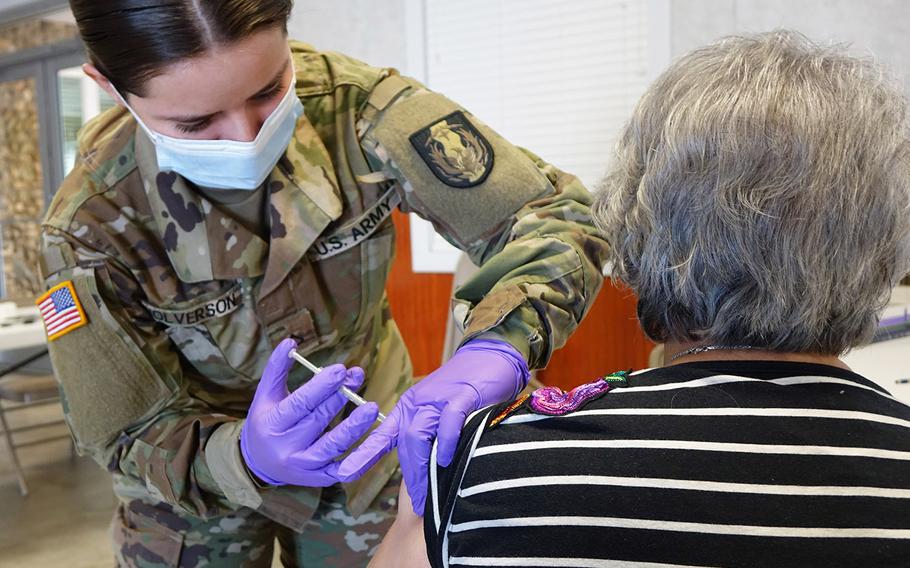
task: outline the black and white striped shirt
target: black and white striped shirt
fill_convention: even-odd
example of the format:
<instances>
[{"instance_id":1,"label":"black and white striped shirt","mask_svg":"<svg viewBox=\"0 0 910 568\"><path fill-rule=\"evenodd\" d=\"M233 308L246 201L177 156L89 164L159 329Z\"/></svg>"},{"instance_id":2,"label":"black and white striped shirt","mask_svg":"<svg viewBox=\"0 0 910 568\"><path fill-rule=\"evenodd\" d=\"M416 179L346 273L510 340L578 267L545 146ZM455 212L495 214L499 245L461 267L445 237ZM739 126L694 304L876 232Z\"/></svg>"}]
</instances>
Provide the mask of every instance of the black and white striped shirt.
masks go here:
<instances>
[{"instance_id":1,"label":"black and white striped shirt","mask_svg":"<svg viewBox=\"0 0 910 568\"><path fill-rule=\"evenodd\" d=\"M460 566L591 567L769 566L773 567L890 566L910 567L910 408L864 377L834 367L797 363L740 361L684 364L630 375L627 387L614 389L577 412L561 417L542 417L522 408L494 428L488 424L506 405L484 409L468 421L454 462L447 468L431 468L425 523L428 553L434 567Z\"/></svg>"}]
</instances>

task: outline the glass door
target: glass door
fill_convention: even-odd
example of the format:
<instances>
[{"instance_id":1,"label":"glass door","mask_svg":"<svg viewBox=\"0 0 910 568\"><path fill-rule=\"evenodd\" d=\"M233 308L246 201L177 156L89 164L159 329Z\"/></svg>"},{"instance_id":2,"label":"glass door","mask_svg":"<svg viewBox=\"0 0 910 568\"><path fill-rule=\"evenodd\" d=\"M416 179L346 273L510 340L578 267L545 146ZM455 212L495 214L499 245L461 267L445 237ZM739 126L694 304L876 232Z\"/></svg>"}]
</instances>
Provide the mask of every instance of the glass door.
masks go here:
<instances>
[{"instance_id":1,"label":"glass door","mask_svg":"<svg viewBox=\"0 0 910 568\"><path fill-rule=\"evenodd\" d=\"M42 152L41 73L41 63L31 63L0 71L0 245L2 249L0 277L0 295L13 299L23 299L40 292L41 284L36 273L39 232L39 221L45 206L46 158Z\"/></svg>"},{"instance_id":2,"label":"glass door","mask_svg":"<svg viewBox=\"0 0 910 568\"><path fill-rule=\"evenodd\" d=\"M81 44L74 41L25 52L28 57L17 54L5 65L0 57L0 298L26 303L43 289L37 270L37 258L40 241L40 223L47 205L66 175L73 167L77 150L77 133L85 122L113 104L80 70L85 57Z\"/></svg>"}]
</instances>

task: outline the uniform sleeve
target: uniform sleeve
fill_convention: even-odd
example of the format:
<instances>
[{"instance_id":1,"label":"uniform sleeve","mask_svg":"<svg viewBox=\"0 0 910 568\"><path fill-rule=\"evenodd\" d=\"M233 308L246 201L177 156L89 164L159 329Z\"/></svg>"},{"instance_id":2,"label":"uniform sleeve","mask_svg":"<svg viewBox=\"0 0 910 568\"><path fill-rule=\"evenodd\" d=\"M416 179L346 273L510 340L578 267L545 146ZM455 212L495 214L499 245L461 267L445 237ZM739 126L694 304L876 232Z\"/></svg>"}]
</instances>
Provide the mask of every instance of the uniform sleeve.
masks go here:
<instances>
[{"instance_id":1,"label":"uniform sleeve","mask_svg":"<svg viewBox=\"0 0 910 568\"><path fill-rule=\"evenodd\" d=\"M452 303L456 322L465 331L465 341L478 337L505 339L523 354L531 368L545 367L554 349L563 346L593 303L602 284L607 244L595 231L590 213L592 196L577 178L558 169L528 151L512 145L462 107L414 81L394 75L378 84L363 110L362 145L372 167L385 173L400 190L403 211L412 211L431 222L439 234L466 252L481 269L457 291Z\"/></svg>"},{"instance_id":2,"label":"uniform sleeve","mask_svg":"<svg viewBox=\"0 0 910 568\"><path fill-rule=\"evenodd\" d=\"M526 358L530 368L542 368L546 366L554 350L563 346L591 307L603 283L603 266L606 260L606 242L597 234L590 216L591 195L578 179L557 169L523 149L528 159L546 176L555 189L552 195L531 201L516 212L495 238L469 247L466 251L481 269L456 292L453 302L454 319L463 327L465 341L478 337L501 338L515 346Z\"/></svg>"},{"instance_id":3,"label":"uniform sleeve","mask_svg":"<svg viewBox=\"0 0 910 568\"><path fill-rule=\"evenodd\" d=\"M241 419L213 412L204 402L188 395L186 369L182 368L175 346L139 303L140 289L131 272L117 260L91 248L70 235L46 227L43 234L41 271L48 289L70 282L88 322L49 341L49 350L63 396L65 416L80 453L87 454L112 473L120 474L144 485L151 494L181 510L200 517L220 516L242 505L261 508L264 501L243 465L238 443Z\"/></svg>"}]
</instances>

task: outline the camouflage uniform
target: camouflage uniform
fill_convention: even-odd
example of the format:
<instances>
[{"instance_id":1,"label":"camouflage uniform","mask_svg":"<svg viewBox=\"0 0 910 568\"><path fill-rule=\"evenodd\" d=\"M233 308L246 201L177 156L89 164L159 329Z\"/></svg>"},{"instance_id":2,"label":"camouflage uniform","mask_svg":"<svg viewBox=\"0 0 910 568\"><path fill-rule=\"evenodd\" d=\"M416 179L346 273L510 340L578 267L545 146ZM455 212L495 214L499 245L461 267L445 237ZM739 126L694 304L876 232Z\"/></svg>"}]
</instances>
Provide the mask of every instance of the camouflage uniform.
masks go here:
<instances>
[{"instance_id":1,"label":"camouflage uniform","mask_svg":"<svg viewBox=\"0 0 910 568\"><path fill-rule=\"evenodd\" d=\"M158 170L153 146L126 111L112 108L83 129L78 163L52 202L43 225L42 274L48 287L70 280L82 302L88 324L51 341L50 350L65 401L66 418L79 448L110 470L121 505L113 526L121 563L142 565L195 565L221 558L225 566L267 564L273 535L304 548L339 532L328 528L325 538L311 529L365 523L369 532L383 534L397 461L390 455L357 482L328 490L299 487L262 488L247 474L237 437L270 350L289 334L300 338L300 352L321 366L337 362L366 369L363 396L388 411L413 378L407 352L390 313L384 289L394 250L394 228L387 214L396 206L427 218L445 238L464 250L483 268L453 298L453 310L468 339L481 336L507 340L525 356L532 368L545 366L553 349L562 345L591 305L601 285L605 243L596 236L589 217L590 194L576 178L511 145L452 102L389 69L377 69L336 53L322 53L292 42L298 94L306 108L291 144L268 180L269 239L251 232L176 174ZM375 542L354 530L335 562L357 566ZM298 366L288 379L291 390L311 376Z\"/></svg>"}]
</instances>

